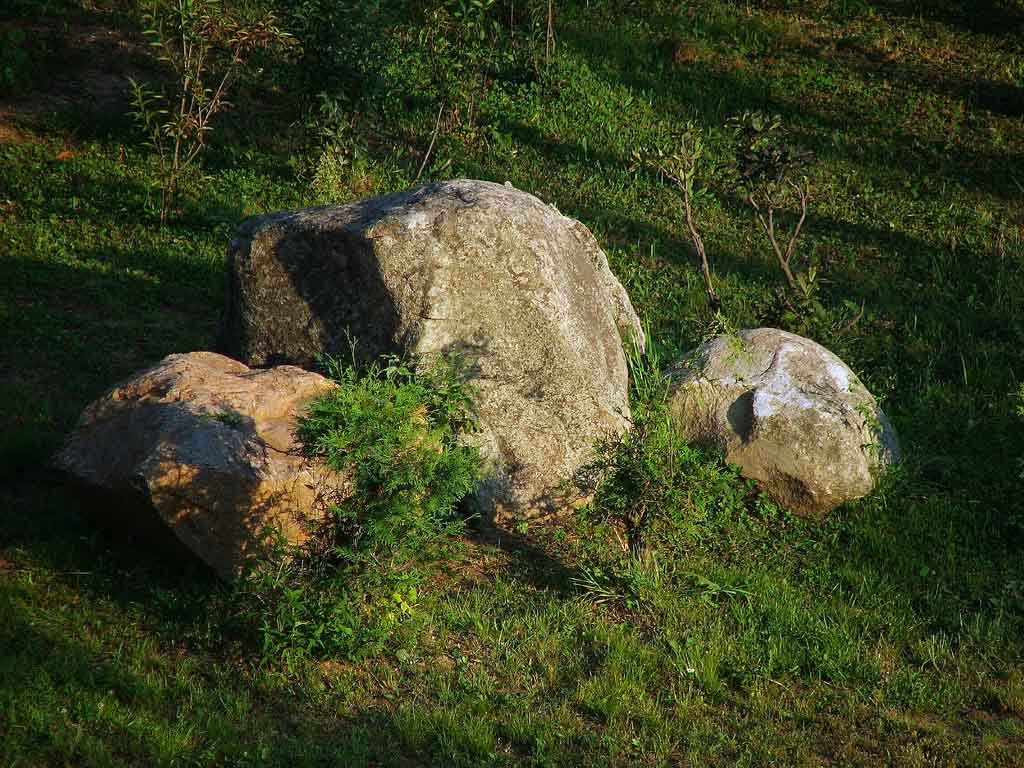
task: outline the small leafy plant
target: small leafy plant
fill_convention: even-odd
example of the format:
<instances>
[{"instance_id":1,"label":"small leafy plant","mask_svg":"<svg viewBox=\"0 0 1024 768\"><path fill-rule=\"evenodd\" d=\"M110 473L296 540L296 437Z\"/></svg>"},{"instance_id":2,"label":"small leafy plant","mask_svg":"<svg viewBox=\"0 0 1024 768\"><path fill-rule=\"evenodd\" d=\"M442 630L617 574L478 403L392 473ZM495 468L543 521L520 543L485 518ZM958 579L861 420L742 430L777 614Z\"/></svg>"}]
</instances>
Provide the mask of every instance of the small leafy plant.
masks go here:
<instances>
[{"instance_id":1,"label":"small leafy plant","mask_svg":"<svg viewBox=\"0 0 1024 768\"><path fill-rule=\"evenodd\" d=\"M718 456L690 446L676 428L670 412L671 375L663 371L657 346L649 337L646 353L634 345L630 355L632 424L625 433L598 442L595 459L576 474L577 489L591 500L581 511L581 519L595 540L573 583L591 603L615 603L631 611L647 610L664 594L690 595L701 576L676 569L679 549L750 510L765 517L778 515L778 508L749 481L740 478L735 467L725 467ZM619 543L617 554L605 544L612 537ZM697 585L704 591L715 585L709 581ZM729 598L741 593L722 589Z\"/></svg>"},{"instance_id":2,"label":"small leafy plant","mask_svg":"<svg viewBox=\"0 0 1024 768\"><path fill-rule=\"evenodd\" d=\"M792 263L798 241L806 220L811 196L811 186L806 172L813 160L813 154L788 142L788 136L780 117L757 112L747 112L729 121L738 142L737 162L738 184L747 202L754 211L757 221L767 237L790 289L808 295L814 288L814 273L809 271L806 275L794 273ZM800 215L787 240L778 230L776 214L782 207L794 200L799 207Z\"/></svg>"},{"instance_id":3,"label":"small leafy plant","mask_svg":"<svg viewBox=\"0 0 1024 768\"><path fill-rule=\"evenodd\" d=\"M629 429L620 435L598 441L596 459L580 470L576 477L578 491L593 497L588 511L593 518L611 524L623 552L638 558L643 555L647 537L657 516L671 518L682 514L686 495L685 475L698 454L681 439L672 424L668 410L670 380L660 369L659 354L651 342L646 354L634 343L630 355L630 363L633 393L632 422Z\"/></svg>"},{"instance_id":4,"label":"small leafy plant","mask_svg":"<svg viewBox=\"0 0 1024 768\"><path fill-rule=\"evenodd\" d=\"M301 552L280 545L276 555L255 568L241 588L249 623L257 625L265 655L292 660L329 655L354 656L378 651L397 629L416 618L423 569L436 562L463 529L466 520L459 507L480 479L482 463L477 449L458 444L458 435L476 428L464 366L455 358L439 357L417 367L397 358L388 358L364 371L329 358L324 367L339 385L310 403L296 431L309 457L351 477L351 491L332 501L322 525Z\"/></svg>"},{"instance_id":5,"label":"small leafy plant","mask_svg":"<svg viewBox=\"0 0 1024 768\"><path fill-rule=\"evenodd\" d=\"M682 198L685 221L691 241L698 255L703 281L711 312L716 313L721 309L721 303L714 287L708 258L704 242L699 230L694 211L695 185L705 160L705 149L702 133L695 123L688 121L676 138L671 149L657 149L646 157L646 162L675 184Z\"/></svg>"},{"instance_id":6,"label":"small leafy plant","mask_svg":"<svg viewBox=\"0 0 1024 768\"><path fill-rule=\"evenodd\" d=\"M462 365L456 358L439 357L417 370L399 358L391 357L363 372L334 360L326 360L327 371L341 385L313 401L298 424L297 435L311 457L322 460L334 470L352 473L353 494L331 507L334 555L356 562L369 553L392 552L399 548L418 548L457 522L456 507L479 480L480 457L475 448L457 444L459 434L475 429L471 397Z\"/></svg>"},{"instance_id":7,"label":"small leafy plant","mask_svg":"<svg viewBox=\"0 0 1024 768\"><path fill-rule=\"evenodd\" d=\"M780 117L758 112L747 112L730 120L729 124L737 144L736 158L732 170L733 181L753 211L757 222L769 243L788 286L778 296L783 324L797 332L835 339L850 330L864 315L864 307L846 299L840 307L827 307L820 297L821 281L818 268L812 265L803 270L797 270L794 261L812 200L812 187L808 173L815 159L813 153L792 144ZM788 235L780 227L778 212L792 207L799 209L799 214Z\"/></svg>"},{"instance_id":8,"label":"small leafy plant","mask_svg":"<svg viewBox=\"0 0 1024 768\"><path fill-rule=\"evenodd\" d=\"M169 87L156 90L132 79L133 117L146 134L158 157L161 189L161 223L166 223L181 182L207 145L215 117L229 107L228 94L250 56L259 49L287 48L292 42L290 35L277 26L275 17L270 13L255 21L248 21L228 11L219 0L154 0L143 20L149 25L145 32L161 59L170 69L174 77Z\"/></svg>"}]
</instances>

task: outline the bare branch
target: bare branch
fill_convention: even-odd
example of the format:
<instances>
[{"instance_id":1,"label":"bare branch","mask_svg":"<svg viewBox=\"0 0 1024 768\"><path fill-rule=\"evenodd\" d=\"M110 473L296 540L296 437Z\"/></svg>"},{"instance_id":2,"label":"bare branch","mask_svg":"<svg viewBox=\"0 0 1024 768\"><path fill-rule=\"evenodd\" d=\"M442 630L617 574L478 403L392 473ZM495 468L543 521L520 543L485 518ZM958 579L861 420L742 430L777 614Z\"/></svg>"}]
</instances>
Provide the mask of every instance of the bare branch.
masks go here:
<instances>
[{"instance_id":1,"label":"bare branch","mask_svg":"<svg viewBox=\"0 0 1024 768\"><path fill-rule=\"evenodd\" d=\"M439 131L442 117L445 106L443 101L440 106L429 146L416 176L414 182L419 180L431 156Z\"/></svg>"},{"instance_id":2,"label":"bare branch","mask_svg":"<svg viewBox=\"0 0 1024 768\"><path fill-rule=\"evenodd\" d=\"M795 249L796 244L807 216L810 191L809 187L806 183L802 187L791 181L788 183L797 193L800 201L801 209L801 215L788 244L786 252L786 256L785 260L788 265Z\"/></svg>"},{"instance_id":3,"label":"bare branch","mask_svg":"<svg viewBox=\"0 0 1024 768\"><path fill-rule=\"evenodd\" d=\"M853 329L863 317L865 312L865 305L863 302L857 314L838 331L838 335L843 335Z\"/></svg>"},{"instance_id":4,"label":"bare branch","mask_svg":"<svg viewBox=\"0 0 1024 768\"><path fill-rule=\"evenodd\" d=\"M693 242L700 259L702 275L711 311L716 313L721 308L721 304L713 285L709 264L703 240L697 229L692 212L691 196L688 185L683 185L684 206L687 225Z\"/></svg>"}]
</instances>

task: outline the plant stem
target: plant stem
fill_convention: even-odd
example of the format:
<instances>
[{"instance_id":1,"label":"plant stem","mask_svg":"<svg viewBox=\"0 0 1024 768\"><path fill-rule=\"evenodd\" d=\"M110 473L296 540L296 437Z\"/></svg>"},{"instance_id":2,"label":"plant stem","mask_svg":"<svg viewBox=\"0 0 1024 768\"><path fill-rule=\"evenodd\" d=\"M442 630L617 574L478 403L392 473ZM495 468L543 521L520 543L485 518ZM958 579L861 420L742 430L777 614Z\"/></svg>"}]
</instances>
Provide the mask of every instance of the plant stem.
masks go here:
<instances>
[{"instance_id":1,"label":"plant stem","mask_svg":"<svg viewBox=\"0 0 1024 768\"><path fill-rule=\"evenodd\" d=\"M429 146L414 181L415 182L419 180L431 156L439 131L442 117L445 106L443 101L440 106Z\"/></svg>"}]
</instances>

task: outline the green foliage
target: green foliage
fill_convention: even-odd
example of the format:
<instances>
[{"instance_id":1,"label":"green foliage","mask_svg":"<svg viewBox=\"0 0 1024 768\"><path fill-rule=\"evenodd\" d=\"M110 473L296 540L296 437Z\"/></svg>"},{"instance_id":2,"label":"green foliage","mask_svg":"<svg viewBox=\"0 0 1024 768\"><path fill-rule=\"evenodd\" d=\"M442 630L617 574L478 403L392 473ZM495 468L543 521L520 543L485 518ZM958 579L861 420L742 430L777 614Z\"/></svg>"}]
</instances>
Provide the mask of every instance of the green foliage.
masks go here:
<instances>
[{"instance_id":1,"label":"green foliage","mask_svg":"<svg viewBox=\"0 0 1024 768\"><path fill-rule=\"evenodd\" d=\"M229 106L228 94L249 56L258 49L284 49L291 43L291 36L278 27L274 15L270 12L257 21L248 21L228 11L219 0L150 0L149 9L143 18L151 46L159 51L159 60L169 67L174 82L168 90L155 90L132 79L133 117L144 132L159 160L161 195L160 223L166 223L181 181L207 145L215 117Z\"/></svg>"},{"instance_id":2,"label":"green foliage","mask_svg":"<svg viewBox=\"0 0 1024 768\"><path fill-rule=\"evenodd\" d=\"M332 510L333 545L346 559L357 560L368 554L390 553L400 546L413 552L457 522L457 506L479 480L480 461L477 449L457 443L460 434L474 429L471 394L466 382L466 373L457 358L439 357L416 371L399 358L390 358L364 372L328 359L326 369L341 385L313 401L298 424L297 434L310 456L322 460L336 472L351 472L353 489L349 497L338 501Z\"/></svg>"},{"instance_id":3,"label":"green foliage","mask_svg":"<svg viewBox=\"0 0 1024 768\"><path fill-rule=\"evenodd\" d=\"M717 458L692 447L679 435L669 412L668 401L672 380L661 368L660 356L654 341L649 339L646 354L634 344L630 355L632 424L623 434L598 441L596 458L577 474L576 481L579 490L594 497L583 513L590 521L610 524L624 552L632 558L643 558L652 536L692 531L693 526L723 513L745 508L746 498L755 496L750 484L740 479L734 470L721 466ZM771 506L763 497L758 503Z\"/></svg>"},{"instance_id":4,"label":"green foliage","mask_svg":"<svg viewBox=\"0 0 1024 768\"><path fill-rule=\"evenodd\" d=\"M729 124L738 143L737 168L739 183L747 194L764 199L776 200L787 191L787 187L804 177L815 157L812 153L789 142L788 135L781 117L760 112L747 112L731 119Z\"/></svg>"},{"instance_id":5,"label":"green foliage","mask_svg":"<svg viewBox=\"0 0 1024 768\"><path fill-rule=\"evenodd\" d=\"M16 92L26 90L31 78L29 68L29 54L25 47L26 37L25 33L22 29L15 27L7 29L0 29L0 94Z\"/></svg>"},{"instance_id":6,"label":"green foliage","mask_svg":"<svg viewBox=\"0 0 1024 768\"><path fill-rule=\"evenodd\" d=\"M258 625L264 655L292 663L307 656L356 655L378 652L397 627L414 617L422 568L445 551L448 541L462 532L465 519L459 506L482 477L478 450L458 443L458 436L475 428L471 394L464 368L457 358L439 356L415 368L399 358L387 358L363 371L327 358L324 367L339 385L311 402L297 425L297 434L309 457L350 478L351 488L340 498L330 500L325 520L303 551L291 551L279 543L270 562L259 563L242 585L240 594L248 623Z\"/></svg>"}]
</instances>

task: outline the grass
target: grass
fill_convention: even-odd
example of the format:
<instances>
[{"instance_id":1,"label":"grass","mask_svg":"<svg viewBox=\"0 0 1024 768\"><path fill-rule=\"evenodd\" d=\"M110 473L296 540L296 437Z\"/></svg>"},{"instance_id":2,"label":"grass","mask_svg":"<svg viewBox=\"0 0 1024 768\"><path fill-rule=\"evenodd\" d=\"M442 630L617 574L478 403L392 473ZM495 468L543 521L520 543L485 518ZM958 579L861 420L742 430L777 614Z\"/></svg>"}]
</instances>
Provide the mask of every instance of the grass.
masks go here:
<instances>
[{"instance_id":1,"label":"grass","mask_svg":"<svg viewBox=\"0 0 1024 768\"><path fill-rule=\"evenodd\" d=\"M776 111L817 158L814 200L799 258L818 267L827 306L864 305L865 316L849 333L813 328L880 397L904 441L905 468L878 492L815 526L755 502L726 469L705 458L687 478L688 522L635 561L620 555L608 528L584 515L558 524L532 524L497 541L468 536L440 563L420 568L414 614L376 655L286 662L260 652L234 610L234 594L193 563L95 524L95 510L45 472L45 463L83 407L117 379L172 352L212 347L225 284L224 251L237 222L254 213L391 191L412 184L431 138L438 107L424 91L406 105L400 94L424 69L402 46L380 44L375 58L352 64L366 88L346 93L344 121L318 116L300 70L268 62L263 84L245 84L168 227L160 228L154 158L109 95L111 77L123 71L159 73L141 50L132 2L18 1L0 12L8 28L43 27L25 38L29 58L4 54L6 96L0 104L0 649L0 763L14 765L764 765L1019 765L1024 758L1024 595L1019 418L1014 411L1024 360L1024 90L1020 3L889 0L815 0L557 3L557 54L552 64L524 77L495 77L475 114L447 118L423 178L467 176L514 182L591 226L667 359L683 354L713 328L672 185L632 165L631 156L688 119L703 127L711 154L724 155L726 118L751 108ZM738 196L712 179L697 198L724 316L737 328L781 321L776 292L782 276ZM124 43L94 62L78 42L94 31ZM395 94L372 92L372 83L394 83Z\"/></svg>"}]
</instances>

